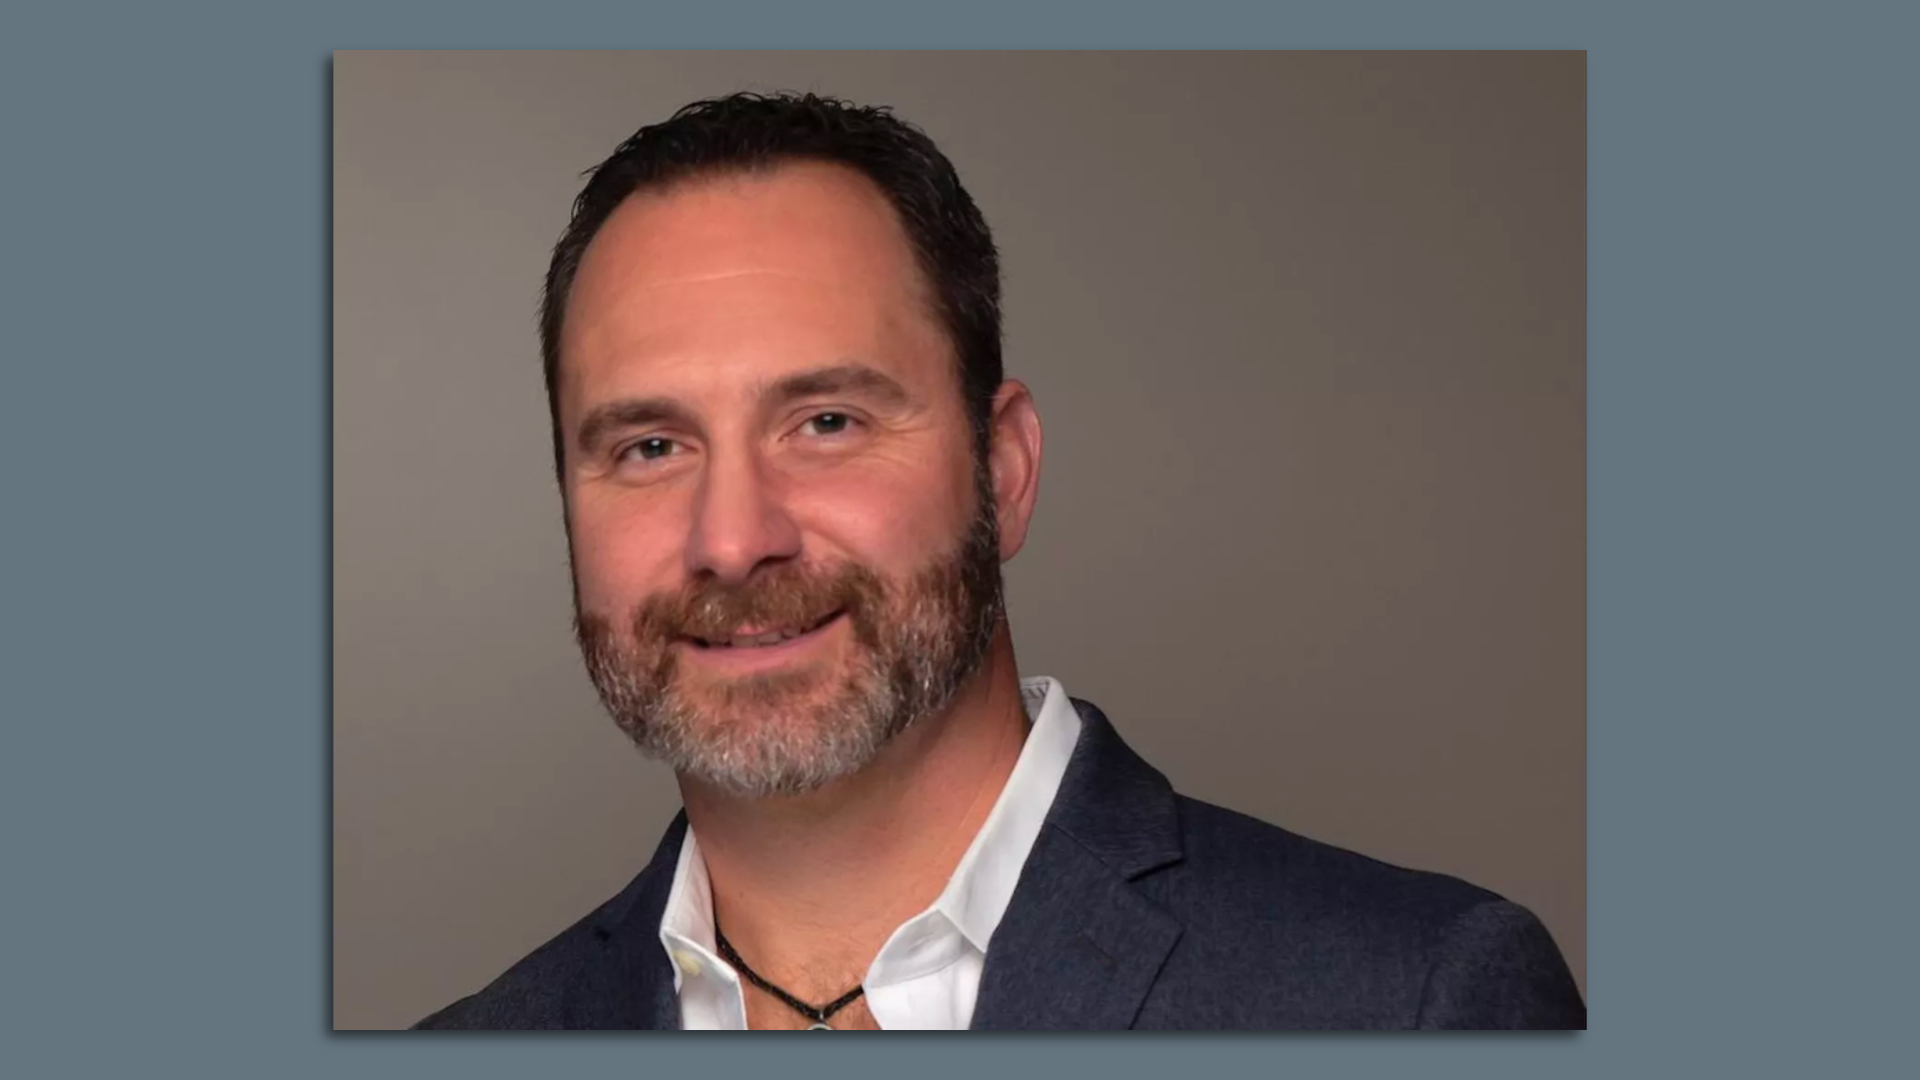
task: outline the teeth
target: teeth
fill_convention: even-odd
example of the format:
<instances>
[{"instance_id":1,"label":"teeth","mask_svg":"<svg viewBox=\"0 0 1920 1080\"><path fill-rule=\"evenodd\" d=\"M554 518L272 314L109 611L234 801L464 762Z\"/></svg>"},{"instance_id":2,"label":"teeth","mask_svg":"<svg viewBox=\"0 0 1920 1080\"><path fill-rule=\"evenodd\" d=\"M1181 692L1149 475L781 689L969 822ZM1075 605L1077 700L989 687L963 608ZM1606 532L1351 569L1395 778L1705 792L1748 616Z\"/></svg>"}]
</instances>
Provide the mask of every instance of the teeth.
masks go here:
<instances>
[{"instance_id":1,"label":"teeth","mask_svg":"<svg viewBox=\"0 0 1920 1080\"><path fill-rule=\"evenodd\" d=\"M772 631L756 635L740 636L708 641L711 647L757 647L775 644L801 636L810 631L813 627L804 627Z\"/></svg>"},{"instance_id":2,"label":"teeth","mask_svg":"<svg viewBox=\"0 0 1920 1080\"><path fill-rule=\"evenodd\" d=\"M734 637L721 643L728 647L754 647L770 645L799 636L800 630L787 630L785 631L773 631L757 635Z\"/></svg>"}]
</instances>

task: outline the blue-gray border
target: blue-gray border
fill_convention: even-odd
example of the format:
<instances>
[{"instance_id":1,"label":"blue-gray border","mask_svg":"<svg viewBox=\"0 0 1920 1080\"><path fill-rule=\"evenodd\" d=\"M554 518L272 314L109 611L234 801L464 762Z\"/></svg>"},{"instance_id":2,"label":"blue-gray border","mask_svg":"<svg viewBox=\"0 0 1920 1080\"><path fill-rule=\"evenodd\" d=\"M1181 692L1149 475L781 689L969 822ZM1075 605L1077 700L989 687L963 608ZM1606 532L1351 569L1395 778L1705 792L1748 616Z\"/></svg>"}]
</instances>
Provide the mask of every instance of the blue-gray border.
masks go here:
<instances>
[{"instance_id":1,"label":"blue-gray border","mask_svg":"<svg viewBox=\"0 0 1920 1080\"><path fill-rule=\"evenodd\" d=\"M329 369L328 61L334 47L1479 47L1587 49L1590 93L1590 675L1592 1031L1577 1036L1468 1038L965 1036L949 1047L840 1040L802 1055L740 1040L724 1048L727 1067L836 1075L867 1067L964 1076L997 1059L1078 1074L1285 1066L1326 1074L1619 1075L1645 1067L1803 1073L1897 1036L1908 987L1880 943L1908 920L1905 762L1913 757L1916 529L1914 288L1914 17L1911 5L1611 4L1049 4L1026 0L905 12L889 4L351 3L274 14L245 4L11 6L0 18L0 111L8 146L0 193L0 298L7 352L0 376L0 460L7 508L0 559L0 839L4 839L0 1060L33 1076L187 1067L202 1075L496 1075L707 1064L711 1048L618 1039L339 1037L328 1030Z\"/></svg>"}]
</instances>

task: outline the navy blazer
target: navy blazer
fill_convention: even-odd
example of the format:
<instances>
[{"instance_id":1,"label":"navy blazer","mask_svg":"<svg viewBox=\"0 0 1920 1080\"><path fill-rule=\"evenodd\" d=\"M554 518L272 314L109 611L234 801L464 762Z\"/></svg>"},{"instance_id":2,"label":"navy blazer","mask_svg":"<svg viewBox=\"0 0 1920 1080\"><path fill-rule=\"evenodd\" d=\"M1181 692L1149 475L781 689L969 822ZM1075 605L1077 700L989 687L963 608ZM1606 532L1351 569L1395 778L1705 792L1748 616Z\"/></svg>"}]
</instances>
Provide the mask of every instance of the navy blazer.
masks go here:
<instances>
[{"instance_id":1,"label":"navy blazer","mask_svg":"<svg viewBox=\"0 0 1920 1080\"><path fill-rule=\"evenodd\" d=\"M1076 699L1084 726L1059 792L989 947L972 1022L973 1029L1278 1029L1585 1028L1585 1005L1547 929L1526 909L1455 878L1396 867L1307 839L1239 814L1175 794L1165 778L1127 747L1098 708ZM509 969L489 986L419 1022L421 1029L678 1029L680 1020L672 970L657 934L687 824L682 814L670 826L649 865L620 894Z\"/></svg>"}]
</instances>

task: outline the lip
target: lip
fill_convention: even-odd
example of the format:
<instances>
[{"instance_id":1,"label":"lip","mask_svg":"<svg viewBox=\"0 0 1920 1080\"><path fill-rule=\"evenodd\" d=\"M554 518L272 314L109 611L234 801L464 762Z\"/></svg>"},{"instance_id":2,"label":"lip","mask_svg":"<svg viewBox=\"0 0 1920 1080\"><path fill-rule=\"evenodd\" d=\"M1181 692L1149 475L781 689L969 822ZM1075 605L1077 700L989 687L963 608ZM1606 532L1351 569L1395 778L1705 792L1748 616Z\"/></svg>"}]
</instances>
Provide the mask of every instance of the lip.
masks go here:
<instances>
[{"instance_id":1,"label":"lip","mask_svg":"<svg viewBox=\"0 0 1920 1080\"><path fill-rule=\"evenodd\" d=\"M816 628L798 636L772 645L736 647L720 647L706 646L684 639L676 644L682 656L702 666L738 674L775 668L803 659L822 645L827 637L846 620L846 611L840 611Z\"/></svg>"}]
</instances>

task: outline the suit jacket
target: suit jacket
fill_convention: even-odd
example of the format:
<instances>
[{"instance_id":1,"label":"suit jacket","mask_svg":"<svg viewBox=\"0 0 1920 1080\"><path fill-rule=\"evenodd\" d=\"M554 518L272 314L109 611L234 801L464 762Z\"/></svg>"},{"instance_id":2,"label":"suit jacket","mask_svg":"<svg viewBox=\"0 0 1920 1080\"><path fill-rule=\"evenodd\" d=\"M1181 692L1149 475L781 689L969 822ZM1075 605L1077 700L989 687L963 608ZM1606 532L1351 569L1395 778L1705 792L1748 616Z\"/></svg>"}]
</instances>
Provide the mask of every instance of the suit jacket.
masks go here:
<instances>
[{"instance_id":1,"label":"suit jacket","mask_svg":"<svg viewBox=\"0 0 1920 1080\"><path fill-rule=\"evenodd\" d=\"M1402 869L1307 839L1248 817L1182 796L1123 742L1097 707L1075 700L1084 726L1058 794L988 949L973 1019L973 1029L1257 1029L1585 1028L1585 1007L1564 961L1544 926L1526 909L1452 877ZM679 1016L673 973L657 934L687 823L683 813L672 822L649 865L621 893L509 969L490 985L419 1022L422 1029L677 1029Z\"/></svg>"}]
</instances>

